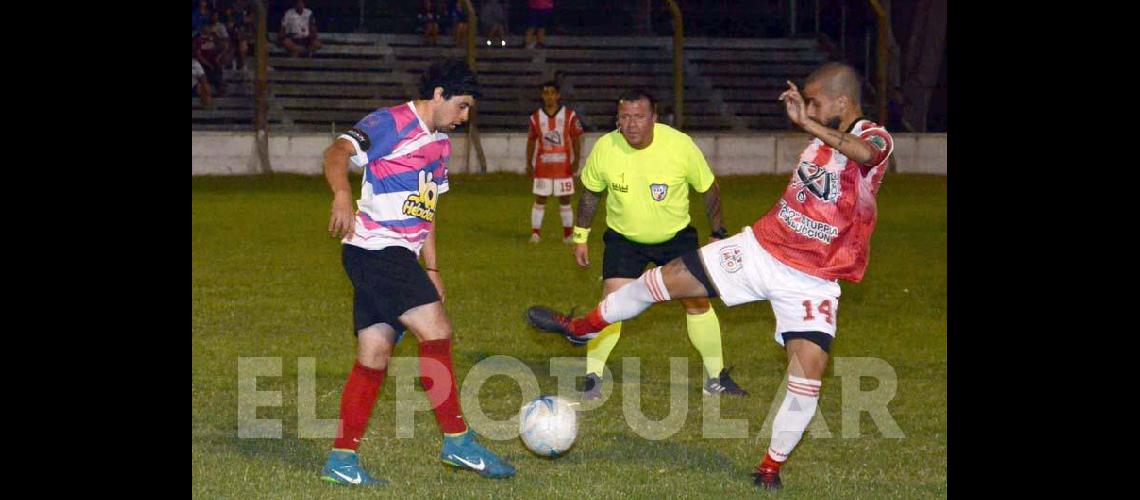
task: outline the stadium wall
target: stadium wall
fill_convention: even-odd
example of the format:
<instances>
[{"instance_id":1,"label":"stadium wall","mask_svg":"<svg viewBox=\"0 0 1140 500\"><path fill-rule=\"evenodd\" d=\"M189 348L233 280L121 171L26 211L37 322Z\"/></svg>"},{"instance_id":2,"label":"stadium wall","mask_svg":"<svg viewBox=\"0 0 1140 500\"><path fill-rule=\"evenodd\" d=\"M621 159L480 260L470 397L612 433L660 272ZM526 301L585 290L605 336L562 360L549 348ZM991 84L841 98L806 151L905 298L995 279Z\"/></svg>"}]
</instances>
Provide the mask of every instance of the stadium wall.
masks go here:
<instances>
[{"instance_id":1,"label":"stadium wall","mask_svg":"<svg viewBox=\"0 0 1140 500\"><path fill-rule=\"evenodd\" d=\"M717 175L740 175L790 172L796 166L796 159L808 140L808 135L792 133L693 133L693 137ZM243 175L257 172L253 133L192 131L192 175ZM335 137L327 133L270 135L270 162L274 172L316 175L321 173L322 151ZM947 175L947 133L928 133L924 134L894 134L896 172ZM523 172L527 137L525 133L484 133L481 138L489 172ZM470 152L470 170L465 158L466 134L453 134L451 172L478 172L478 160L473 147ZM583 156L587 155L600 133L588 133L583 142Z\"/></svg>"}]
</instances>

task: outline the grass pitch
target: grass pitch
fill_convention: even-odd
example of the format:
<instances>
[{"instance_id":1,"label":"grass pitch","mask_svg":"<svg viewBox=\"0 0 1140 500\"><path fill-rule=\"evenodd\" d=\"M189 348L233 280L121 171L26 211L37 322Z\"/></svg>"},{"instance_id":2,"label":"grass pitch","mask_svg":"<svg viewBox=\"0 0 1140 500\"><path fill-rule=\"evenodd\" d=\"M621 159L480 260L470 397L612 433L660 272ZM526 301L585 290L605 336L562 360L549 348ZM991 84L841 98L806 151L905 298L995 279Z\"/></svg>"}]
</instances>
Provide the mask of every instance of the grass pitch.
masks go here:
<instances>
[{"instance_id":1,"label":"grass pitch","mask_svg":"<svg viewBox=\"0 0 1140 500\"><path fill-rule=\"evenodd\" d=\"M410 390L416 364L390 370L360 452L363 465L375 476L392 482L385 490L353 490L317 480L332 439L315 437L309 418L336 419L340 392L355 355L351 326L351 287L341 267L339 245L326 232L331 197L322 177L279 176L192 178L192 494L196 497L291 498L426 495L433 497L732 497L757 494L747 475L767 447L771 415L781 396L786 357L772 339L774 319L769 305L762 301L729 309L714 301L721 322L726 363L750 398L721 398L718 413L746 429L743 437L712 437L731 427L705 415L711 400L701 396L702 363L686 337L682 310L675 304L658 305L623 326L623 337L607 363L616 384L602 406L579 412L579 440L568 454L552 461L529 454L517 439L483 441L518 467L517 477L497 482L447 468L438 461L440 438L431 411L417 411L412 419L398 418L397 391ZM837 336L815 423L783 469L784 497L946 497L946 303L946 177L887 174L879 195L879 218L866 279L860 284L842 283ZM439 209L439 262L447 292L446 308L455 326L454 360L461 385L478 365L485 381L462 399L465 411L477 432L509 429L524 398L558 391L549 358L581 358L586 350L528 329L521 320L527 304L589 308L600 298L602 208L595 218L590 269L578 269L561 237L557 212L550 203L541 244L529 245L530 182L522 176L499 174L483 176L455 175ZM789 176L721 177L726 225L733 234L773 206ZM250 366L280 370L279 376L263 375L254 381L257 391L280 393L281 402L256 408L253 417L281 421L281 438L238 438L239 409L252 401L251 382L238 376L243 357ZM896 393L885 408L904 436L899 437L867 413L851 417L859 394L893 385ZM678 427L665 439L646 439L625 415L635 406L646 419L661 420L670 414L670 393L683 414ZM704 238L709 234L699 195L693 195L693 222ZM418 351L410 334L393 354L411 361ZM497 369L535 380L525 390L507 375L484 376ZM682 357L688 378L670 375L670 357ZM623 368L623 358L638 358L638 372ZM885 365L894 372L895 380L869 369ZM426 397L418 394L405 399L426 406ZM630 390L636 381L640 395L637 405ZM847 363L847 373L836 374L837 363ZM485 417L474 418L475 405Z\"/></svg>"}]
</instances>

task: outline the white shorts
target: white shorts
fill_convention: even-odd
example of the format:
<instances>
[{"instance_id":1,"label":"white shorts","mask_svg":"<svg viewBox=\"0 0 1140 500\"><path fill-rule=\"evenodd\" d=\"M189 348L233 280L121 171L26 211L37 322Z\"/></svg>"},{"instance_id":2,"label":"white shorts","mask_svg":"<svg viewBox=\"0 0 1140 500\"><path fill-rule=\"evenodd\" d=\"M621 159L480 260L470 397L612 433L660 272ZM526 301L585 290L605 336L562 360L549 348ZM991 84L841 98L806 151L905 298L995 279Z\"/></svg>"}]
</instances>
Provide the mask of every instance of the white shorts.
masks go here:
<instances>
[{"instance_id":1,"label":"white shorts","mask_svg":"<svg viewBox=\"0 0 1140 500\"><path fill-rule=\"evenodd\" d=\"M533 194L541 196L566 196L574 194L574 182L573 177L567 177L565 178L535 178L533 185Z\"/></svg>"},{"instance_id":2,"label":"white shorts","mask_svg":"<svg viewBox=\"0 0 1140 500\"><path fill-rule=\"evenodd\" d=\"M708 244L701 248L700 254L709 278L719 291L721 300L730 307L747 302L767 300L771 303L776 320L775 339L780 345L784 344L782 333L818 331L835 337L840 287L836 280L827 280L807 274L780 262L760 246L753 234L751 227L745 227L742 232L729 238Z\"/></svg>"}]
</instances>

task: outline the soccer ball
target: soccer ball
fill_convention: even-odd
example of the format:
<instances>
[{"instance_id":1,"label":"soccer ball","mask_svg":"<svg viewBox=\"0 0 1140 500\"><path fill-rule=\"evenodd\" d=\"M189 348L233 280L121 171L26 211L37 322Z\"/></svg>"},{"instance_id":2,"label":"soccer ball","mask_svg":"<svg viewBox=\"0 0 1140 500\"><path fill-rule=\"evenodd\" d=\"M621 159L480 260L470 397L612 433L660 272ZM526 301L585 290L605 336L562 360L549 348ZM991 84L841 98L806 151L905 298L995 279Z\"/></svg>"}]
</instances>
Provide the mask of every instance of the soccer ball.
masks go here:
<instances>
[{"instance_id":1,"label":"soccer ball","mask_svg":"<svg viewBox=\"0 0 1140 500\"><path fill-rule=\"evenodd\" d=\"M543 396L527 403L520 409L519 420L520 437L527 448L538 455L549 457L557 457L569 450L576 440L577 430L576 412L569 401L557 396Z\"/></svg>"}]
</instances>

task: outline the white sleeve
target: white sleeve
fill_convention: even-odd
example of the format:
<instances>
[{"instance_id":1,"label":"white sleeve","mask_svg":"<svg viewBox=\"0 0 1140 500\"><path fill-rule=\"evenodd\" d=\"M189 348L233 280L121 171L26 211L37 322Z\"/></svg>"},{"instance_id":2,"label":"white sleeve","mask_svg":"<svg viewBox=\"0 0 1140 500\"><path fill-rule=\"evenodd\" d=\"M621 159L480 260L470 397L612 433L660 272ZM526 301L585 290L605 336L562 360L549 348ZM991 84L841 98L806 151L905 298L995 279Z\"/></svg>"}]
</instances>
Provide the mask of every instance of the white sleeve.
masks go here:
<instances>
[{"instance_id":1,"label":"white sleeve","mask_svg":"<svg viewBox=\"0 0 1140 500\"><path fill-rule=\"evenodd\" d=\"M353 163L354 164L359 167L364 167L368 162L367 154L361 148L357 139L348 134L342 134L337 137L345 139L352 144L356 153L350 158Z\"/></svg>"}]
</instances>

